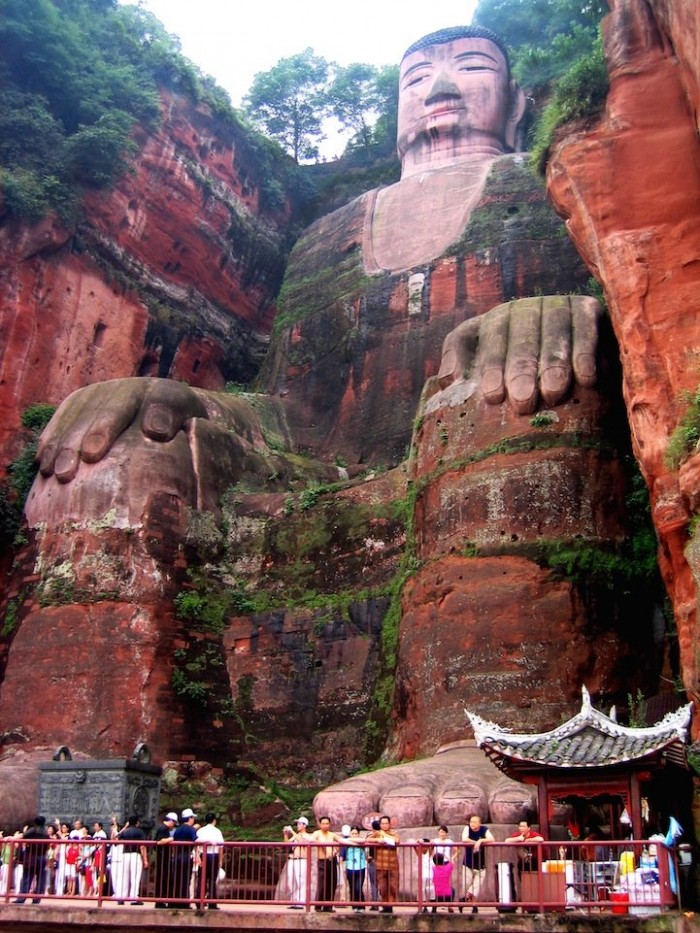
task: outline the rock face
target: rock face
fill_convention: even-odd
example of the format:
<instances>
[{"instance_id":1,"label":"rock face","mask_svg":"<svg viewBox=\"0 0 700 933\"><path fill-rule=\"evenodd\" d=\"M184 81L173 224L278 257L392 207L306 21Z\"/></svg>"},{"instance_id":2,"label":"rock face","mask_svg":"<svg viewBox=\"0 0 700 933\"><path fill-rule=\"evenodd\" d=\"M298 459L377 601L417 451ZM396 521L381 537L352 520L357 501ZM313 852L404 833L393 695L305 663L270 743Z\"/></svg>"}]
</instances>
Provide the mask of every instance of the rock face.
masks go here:
<instances>
[{"instance_id":1,"label":"rock face","mask_svg":"<svg viewBox=\"0 0 700 933\"><path fill-rule=\"evenodd\" d=\"M136 134L142 147L134 175L125 175L110 193L90 193L85 204L85 219L77 229L66 230L49 218L30 230L0 213L0 414L0 444L8 461L14 453L21 411L38 401L56 404L77 388L100 380L131 375L165 375L207 388L221 388L228 379L244 382L258 369L274 313L273 298L279 286L284 264L281 227L288 215L265 215L261 204L259 168L245 134L223 136L217 119L180 96L164 96L162 122L157 132Z\"/></svg>"},{"instance_id":2,"label":"rock face","mask_svg":"<svg viewBox=\"0 0 700 933\"><path fill-rule=\"evenodd\" d=\"M648 594L613 591L608 572L597 576L594 564L613 554L627 535L624 413L618 400L615 369L605 371L603 349L596 390L575 386L570 401L534 418L516 415L509 404L490 405L464 381L441 391L435 383L426 387L414 442L415 534L421 569L404 590L399 634L392 749L399 760L433 753L440 742L456 741L464 735L463 708L488 710L492 721L515 722L526 732L546 731L559 723L564 704L575 702L581 683L594 683L597 695L623 695L631 656L639 674L652 655ZM568 548L589 565L580 579L555 572L558 551Z\"/></svg>"},{"instance_id":3,"label":"rock face","mask_svg":"<svg viewBox=\"0 0 700 933\"><path fill-rule=\"evenodd\" d=\"M582 256L604 286L612 321L622 350L623 388L635 453L650 489L662 572L673 602L678 631L684 685L690 696L698 696L697 624L698 549L690 525L697 510L698 470L691 437L680 467L667 457L669 442L698 389L697 348L700 344L700 326L694 309L700 276L698 262L700 239L697 216L700 187L700 149L697 132L699 74L697 49L698 13L697 6L654 1L650 2L617 2L605 25L605 45L612 82L604 116L598 124L567 135L555 149L548 173L548 188Z\"/></svg>"}]
</instances>

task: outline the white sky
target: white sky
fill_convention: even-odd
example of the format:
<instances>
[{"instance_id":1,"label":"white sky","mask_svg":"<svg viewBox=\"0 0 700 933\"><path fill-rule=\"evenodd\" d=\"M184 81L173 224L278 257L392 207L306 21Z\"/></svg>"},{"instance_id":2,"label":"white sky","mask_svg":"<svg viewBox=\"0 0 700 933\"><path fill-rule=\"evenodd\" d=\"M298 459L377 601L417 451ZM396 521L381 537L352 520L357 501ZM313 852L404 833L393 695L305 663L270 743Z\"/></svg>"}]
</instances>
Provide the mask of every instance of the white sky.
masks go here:
<instances>
[{"instance_id":1,"label":"white sky","mask_svg":"<svg viewBox=\"0 0 700 933\"><path fill-rule=\"evenodd\" d=\"M329 0L177 0L140 0L162 22L169 33L179 36L183 54L227 91L236 107L249 89L255 73L268 70L282 58L298 53L310 46L318 55L342 65L359 62L381 65L398 63L407 47L423 35L448 26L462 25L470 23L477 0L348 0L341 2ZM329 157L342 151L343 143L330 140L321 150Z\"/></svg>"}]
</instances>

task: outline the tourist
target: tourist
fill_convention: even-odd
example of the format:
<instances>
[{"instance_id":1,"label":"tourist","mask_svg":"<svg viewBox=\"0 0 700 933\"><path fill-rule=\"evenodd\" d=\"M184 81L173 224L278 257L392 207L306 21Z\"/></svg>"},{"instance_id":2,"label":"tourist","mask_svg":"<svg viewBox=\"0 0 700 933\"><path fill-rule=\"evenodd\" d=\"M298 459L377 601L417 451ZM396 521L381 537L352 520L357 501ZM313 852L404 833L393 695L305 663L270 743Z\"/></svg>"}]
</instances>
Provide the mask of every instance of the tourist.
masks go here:
<instances>
[{"instance_id":1,"label":"tourist","mask_svg":"<svg viewBox=\"0 0 700 933\"><path fill-rule=\"evenodd\" d=\"M376 902L379 900L379 891L376 879L376 864L374 860L374 855L372 847L368 847L366 851L367 865L367 872L370 890L370 900L372 904L369 911L378 911L379 909ZM377 832L380 827L379 820L373 819L371 822L371 832Z\"/></svg>"},{"instance_id":2,"label":"tourist","mask_svg":"<svg viewBox=\"0 0 700 933\"><path fill-rule=\"evenodd\" d=\"M48 836L45 827L46 821L44 816L36 816L31 827L23 833L24 845L23 874L19 892L20 896L14 902L18 904L25 904L26 896L34 884L34 896L31 901L36 904L40 902L40 896L45 890L46 861Z\"/></svg>"},{"instance_id":3,"label":"tourist","mask_svg":"<svg viewBox=\"0 0 700 933\"><path fill-rule=\"evenodd\" d=\"M544 838L540 833L532 828L528 820L523 819L519 821L517 831L506 837L505 842L510 843L530 843L543 842ZM524 872L536 871L538 866L538 847L530 845L519 845L517 852L518 860L518 874L520 875Z\"/></svg>"},{"instance_id":4,"label":"tourist","mask_svg":"<svg viewBox=\"0 0 700 933\"><path fill-rule=\"evenodd\" d=\"M345 874L347 881L349 899L355 912L365 911L363 890L367 864L366 853L362 844L361 829L360 825L353 825L349 828L348 843L341 851L341 857L345 864Z\"/></svg>"},{"instance_id":5,"label":"tourist","mask_svg":"<svg viewBox=\"0 0 700 933\"><path fill-rule=\"evenodd\" d=\"M82 842L78 867L78 877L80 888L80 894L84 897L91 897L94 893L93 857L94 859L95 847L91 844L89 833L86 827L81 828L81 838Z\"/></svg>"},{"instance_id":6,"label":"tourist","mask_svg":"<svg viewBox=\"0 0 700 933\"><path fill-rule=\"evenodd\" d=\"M478 901L485 876L485 861L482 843L494 841L494 837L488 828L482 825L481 816L472 813L462 833L462 841L466 843L463 859L464 875L464 893L463 900L469 902ZM473 903L472 913L478 913L478 907Z\"/></svg>"},{"instance_id":7,"label":"tourist","mask_svg":"<svg viewBox=\"0 0 700 933\"><path fill-rule=\"evenodd\" d=\"M11 846L6 840L4 836L4 832L0 829L0 896L7 894L9 874L9 866L11 858Z\"/></svg>"},{"instance_id":8,"label":"tourist","mask_svg":"<svg viewBox=\"0 0 700 933\"><path fill-rule=\"evenodd\" d=\"M423 902L422 913L428 913L428 908L426 904L434 900L435 894L433 883L433 872L432 847L430 839L426 837L416 843L415 850L419 860L420 882L422 889L422 898Z\"/></svg>"},{"instance_id":9,"label":"tourist","mask_svg":"<svg viewBox=\"0 0 700 933\"><path fill-rule=\"evenodd\" d=\"M106 847L107 834L101 821L95 821L93 825L93 833L92 837L96 844L93 848L93 882L96 895L104 893L103 889L106 881L106 865L107 845Z\"/></svg>"},{"instance_id":10,"label":"tourist","mask_svg":"<svg viewBox=\"0 0 700 933\"><path fill-rule=\"evenodd\" d=\"M432 841L432 854L442 854L446 861L453 862L458 856L458 850L456 845L450 837L448 828L445 824L441 824L438 828L437 835Z\"/></svg>"},{"instance_id":11,"label":"tourist","mask_svg":"<svg viewBox=\"0 0 700 933\"><path fill-rule=\"evenodd\" d=\"M68 823L60 823L57 833L56 856L56 867L54 883L54 893L61 896L65 893L66 887L66 857L68 845L66 841L69 837L69 828Z\"/></svg>"},{"instance_id":12,"label":"tourist","mask_svg":"<svg viewBox=\"0 0 700 933\"><path fill-rule=\"evenodd\" d=\"M116 877L114 871L114 861L112 865L112 880L114 888L114 895L118 903L123 904L128 899L132 905L139 905L143 903L140 899L140 887L143 869L148 867L148 856L146 846L142 844L146 839L146 835L140 824L138 814L132 814L116 837L122 845L113 848L122 849L121 870L117 872Z\"/></svg>"},{"instance_id":13,"label":"tourist","mask_svg":"<svg viewBox=\"0 0 700 933\"><path fill-rule=\"evenodd\" d=\"M205 895L208 901L207 905L208 909L218 909L216 902L218 877L221 857L221 849L225 839L217 826L218 817L214 812L208 812L205 816L204 824L197 832L196 841L205 844L202 851L204 857L201 861L202 869L204 873L204 887Z\"/></svg>"},{"instance_id":14,"label":"tourist","mask_svg":"<svg viewBox=\"0 0 700 933\"><path fill-rule=\"evenodd\" d=\"M54 893L55 878L57 870L58 860L57 856L59 847L55 844L58 837L56 828L53 824L49 824L46 829L50 842L46 852L46 870L45 887L44 894L49 895Z\"/></svg>"},{"instance_id":15,"label":"tourist","mask_svg":"<svg viewBox=\"0 0 700 933\"><path fill-rule=\"evenodd\" d=\"M435 852L432 858L433 864L433 885L435 893L435 899L436 903L441 903L451 902L454 897L454 892L452 886L452 877L453 865L450 859L445 857L442 852ZM432 910L433 914L437 912L437 906L433 906ZM449 905L448 912L453 914L453 908Z\"/></svg>"},{"instance_id":16,"label":"tourist","mask_svg":"<svg viewBox=\"0 0 700 933\"><path fill-rule=\"evenodd\" d=\"M307 871L309 851L307 847L313 836L308 831L308 819L301 815L296 821L296 832L289 824L283 828L283 837L286 842L293 844L287 863L287 882L289 890L289 897L292 902L288 909L302 909L307 899Z\"/></svg>"},{"instance_id":17,"label":"tourist","mask_svg":"<svg viewBox=\"0 0 700 933\"><path fill-rule=\"evenodd\" d=\"M171 811L167 813L154 832L155 848L155 867L154 892L156 899L155 907L160 909L169 907L167 900L173 874L172 864L173 852L171 845L175 828L178 824L178 818L176 813Z\"/></svg>"},{"instance_id":18,"label":"tourist","mask_svg":"<svg viewBox=\"0 0 700 933\"><path fill-rule=\"evenodd\" d=\"M170 907L189 907L190 891L190 884L193 866L194 846L197 835L195 827L196 816L191 808L187 808L182 811L179 825L174 829L173 838L172 878L170 887L172 900L168 903Z\"/></svg>"},{"instance_id":19,"label":"tourist","mask_svg":"<svg viewBox=\"0 0 700 933\"><path fill-rule=\"evenodd\" d=\"M397 847L400 840L399 834L392 827L389 815L382 815L379 821L379 829L370 833L365 841L373 846L373 857L375 864L376 880L380 899L383 903L382 912L389 913L394 912L392 904L398 900L399 878L399 865Z\"/></svg>"},{"instance_id":20,"label":"tourist","mask_svg":"<svg viewBox=\"0 0 700 933\"><path fill-rule=\"evenodd\" d=\"M12 872L12 892L16 893L20 892L24 870L24 844L21 842L28 827L24 827L17 829L13 835L14 842L11 846Z\"/></svg>"},{"instance_id":21,"label":"tourist","mask_svg":"<svg viewBox=\"0 0 700 933\"><path fill-rule=\"evenodd\" d=\"M326 903L315 907L316 911L332 912L333 908L330 903L334 898L337 885L338 875L337 867L338 843L343 842L342 837L329 829L331 825L330 817L323 815L318 821L318 829L311 833L311 841L319 844L317 848L317 885L316 900Z\"/></svg>"}]
</instances>

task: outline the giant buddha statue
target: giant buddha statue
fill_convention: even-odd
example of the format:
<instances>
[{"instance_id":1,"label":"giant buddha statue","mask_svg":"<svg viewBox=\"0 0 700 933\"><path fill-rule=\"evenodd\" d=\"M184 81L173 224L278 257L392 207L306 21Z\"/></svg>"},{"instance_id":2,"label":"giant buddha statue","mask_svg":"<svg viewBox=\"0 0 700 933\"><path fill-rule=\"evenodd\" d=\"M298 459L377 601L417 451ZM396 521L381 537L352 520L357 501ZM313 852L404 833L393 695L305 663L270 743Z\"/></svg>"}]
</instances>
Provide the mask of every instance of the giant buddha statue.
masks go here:
<instances>
[{"instance_id":1,"label":"giant buddha statue","mask_svg":"<svg viewBox=\"0 0 700 933\"><path fill-rule=\"evenodd\" d=\"M454 27L426 36L408 49L401 65L397 146L402 168L400 182L369 192L312 225L301 237L293 251L283 289L283 316L292 322L275 330L261 380L268 393L267 405L291 449L300 448L331 462L339 452L349 464L376 462L378 449L397 463L407 445L419 395L425 379L438 371L441 343L452 328L506 299L582 288L587 275L561 231L523 157L502 156L514 149L525 110L525 96L510 77L506 51L496 36L481 27ZM138 424L146 438L169 443L186 426L202 419L224 424L234 459L240 459L241 437L254 438L255 429L243 427L240 403L164 380L131 379L90 386L70 397L47 430L40 451L41 474L71 488L70 498L75 498L86 465L106 461L115 442ZM511 345L506 391L520 406L522 394L531 410L536 404L535 382L542 379L547 403L560 402L569 391L571 325L557 314L543 332L557 331L544 344L543 376L533 380L533 361L539 359L539 343L531 339ZM509 178L497 195L500 210L495 220L493 203L475 211L498 162ZM527 227L508 241L507 232L534 203L532 223L550 227L539 238ZM496 231L476 243L461 244L473 216L482 225L490 221ZM590 345L576 356L591 361L596 329L582 322L577 334ZM498 366L505 372L507 342L493 337ZM216 487L232 480L217 468L206 480ZM553 347L563 362L556 371L546 362ZM178 463L177 476L200 475ZM478 288L478 278L488 277L487 288ZM191 457L197 462L196 443L190 442ZM200 500L207 504L207 490L198 489ZM517 367L524 367L528 374L514 378Z\"/></svg>"},{"instance_id":2,"label":"giant buddha statue","mask_svg":"<svg viewBox=\"0 0 700 933\"><path fill-rule=\"evenodd\" d=\"M407 50L400 68L398 141L402 177L394 184L369 192L314 223L300 238L292 252L258 398L211 393L169 380L129 378L84 387L64 401L44 433L39 448L40 473L27 503L27 522L38 531L89 528L71 554L97 548L105 516L121 528L140 527L156 499L216 513L223 490L245 477L279 490L299 468L298 452L310 455L304 468L317 479L337 478L341 456L351 474L368 465L396 466L413 443L409 472L416 488L415 541L421 568L404 590L389 750L399 759L425 756L465 733L464 704L497 720L511 719L522 729L554 725L575 706L583 678L593 691L613 692L620 687L619 659L627 643L615 613L589 621L598 596L557 579L533 557L540 542L557 538L609 545L625 536L616 373L599 344L600 308L594 299L580 296L587 275L518 148L526 101L510 75L507 53L497 36L479 27L456 27L425 36ZM437 769L428 763L417 779L429 800L438 795L464 803L453 775L435 784ZM0 707L21 691L10 654ZM155 729L156 720L134 716L134 731ZM232 691L240 675L234 656L228 662ZM158 553L154 552L144 577L156 580ZM476 808L489 818L487 793ZM66 544L53 541L54 555ZM379 777L374 802L382 797Z\"/></svg>"}]
</instances>

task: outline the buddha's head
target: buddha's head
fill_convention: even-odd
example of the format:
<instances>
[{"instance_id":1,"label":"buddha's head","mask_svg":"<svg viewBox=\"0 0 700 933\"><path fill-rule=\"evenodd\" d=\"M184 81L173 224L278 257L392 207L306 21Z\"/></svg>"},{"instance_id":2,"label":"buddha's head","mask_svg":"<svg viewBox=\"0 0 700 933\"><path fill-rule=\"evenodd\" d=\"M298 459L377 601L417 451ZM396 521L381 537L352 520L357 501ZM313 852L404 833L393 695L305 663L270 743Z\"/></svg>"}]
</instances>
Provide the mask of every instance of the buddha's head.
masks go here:
<instances>
[{"instance_id":1,"label":"buddha's head","mask_svg":"<svg viewBox=\"0 0 700 933\"><path fill-rule=\"evenodd\" d=\"M443 29L424 37L409 47L400 66L397 146L404 176L480 154L498 154L515 149L518 128L526 110L524 93L511 78L507 53L500 39L489 30L474 26Z\"/></svg>"}]
</instances>

